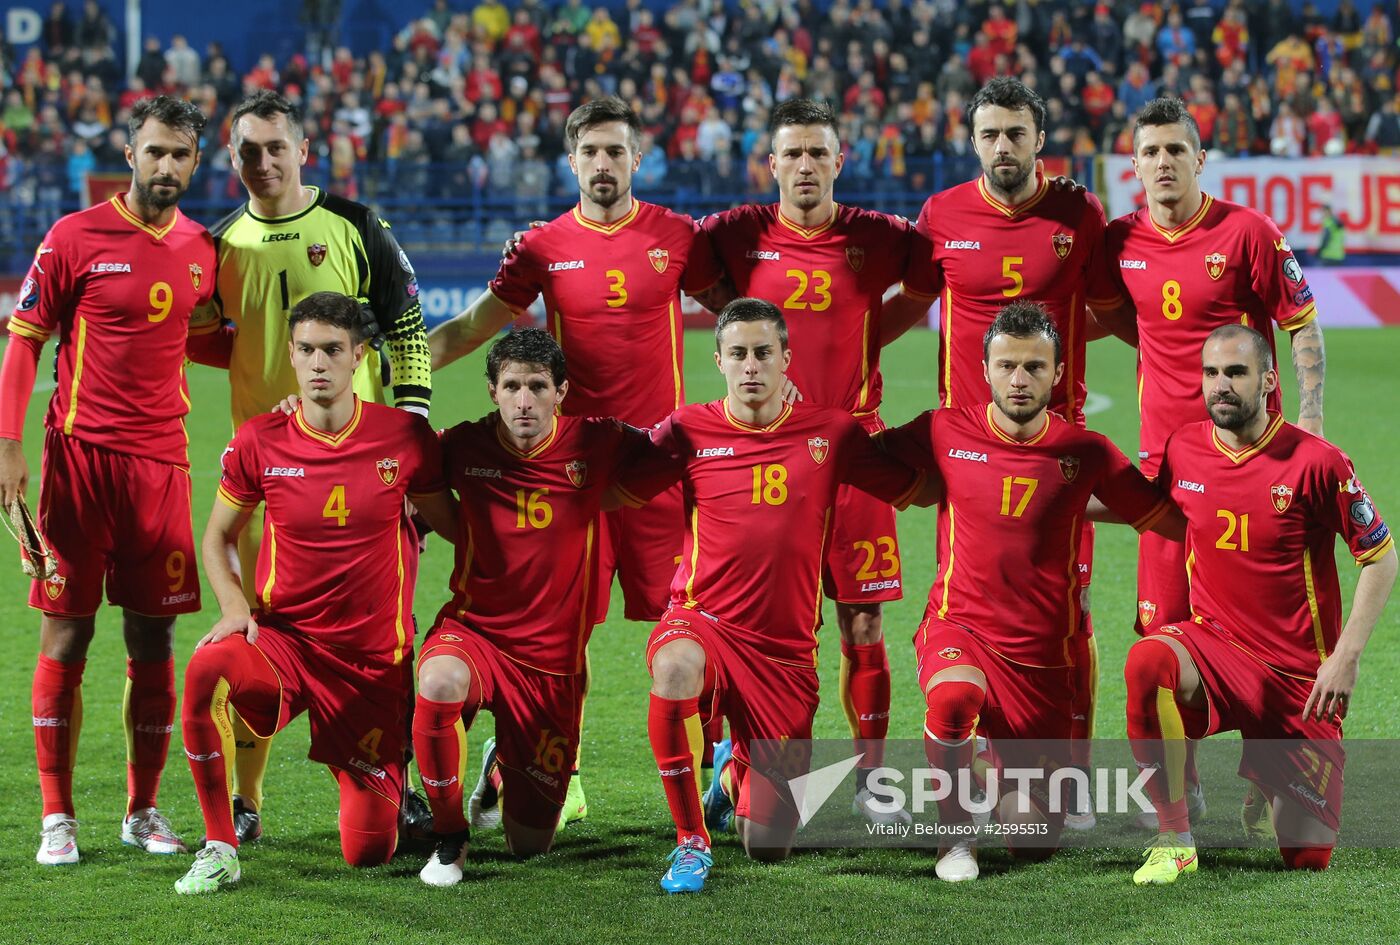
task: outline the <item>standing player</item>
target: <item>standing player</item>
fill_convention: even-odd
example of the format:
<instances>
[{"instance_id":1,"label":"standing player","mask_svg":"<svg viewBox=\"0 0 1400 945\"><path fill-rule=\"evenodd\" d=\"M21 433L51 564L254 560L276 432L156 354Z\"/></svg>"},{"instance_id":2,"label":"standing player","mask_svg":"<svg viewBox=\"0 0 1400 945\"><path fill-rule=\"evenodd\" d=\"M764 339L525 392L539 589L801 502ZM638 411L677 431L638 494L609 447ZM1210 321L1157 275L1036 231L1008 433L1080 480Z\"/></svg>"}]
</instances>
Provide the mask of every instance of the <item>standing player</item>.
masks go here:
<instances>
[{"instance_id":1,"label":"standing player","mask_svg":"<svg viewBox=\"0 0 1400 945\"><path fill-rule=\"evenodd\" d=\"M716 767L713 793L737 815L739 831L750 857L782 860L790 850L798 816L790 801L776 801L768 779L750 768L750 740L809 740L819 693L815 664L821 604L821 577L841 483L850 483L901 507L923 491L922 476L880 454L858 422L843 409L786 402L782 395L783 376L792 360L785 323L776 305L748 298L732 301L720 314L716 329L716 360L729 388L725 400L680 408L654 431L661 472L639 467L624 480L625 496L647 496L680 474L690 523L681 566L671 584L671 603L648 642L647 659L653 682L647 728L677 834L677 845L660 886L669 893L700 891L713 865L706 821L729 812L702 811L698 774L703 724L718 712L730 722L733 744L732 764Z\"/></svg>"},{"instance_id":2,"label":"standing player","mask_svg":"<svg viewBox=\"0 0 1400 945\"><path fill-rule=\"evenodd\" d=\"M201 609L191 527L191 487L183 419L190 406L182 367L187 349L216 326L192 324L192 312L213 290L214 250L207 231L178 212L177 205L200 161L199 140L206 119L193 105L163 96L133 106L126 157L133 174L128 192L56 222L38 249L8 326L11 336L0 371L0 500L7 508L25 493L29 471L19 442L43 344L55 331L59 337L55 390L46 414L38 525L50 542L59 568L55 577L33 583L29 605L41 611L40 652L33 685L33 720L43 811L39 864L78 863L72 773L82 715L81 680L105 583L108 602L122 608L128 679L123 705L128 751L128 803L121 840L152 853L183 853L186 848L155 805L176 708L172 643L175 615Z\"/></svg>"},{"instance_id":3,"label":"standing player","mask_svg":"<svg viewBox=\"0 0 1400 945\"><path fill-rule=\"evenodd\" d=\"M1160 97L1142 108L1134 125L1134 169L1144 188L1146 207L1111 222L1106 239L1106 254L1137 314L1135 323L1119 324L1114 333L1138 337L1139 357L1140 466L1147 476L1156 476L1167 438L1183 425L1203 420L1199 384L1194 369L1205 336L1225 324L1246 324L1265 334L1273 352L1273 323L1289 332L1299 394L1299 426L1321 436L1325 364L1323 338L1312 293L1286 239L1270 219L1257 211L1203 194L1199 180L1206 158L1195 121L1180 100ZM1184 545L1150 533L1139 538L1136 630L1143 633L1190 610ZM1205 807L1193 760L1188 760L1189 795L1197 812ZM1252 790L1245 805L1257 812L1263 809ZM1270 409L1282 409L1277 388L1270 395Z\"/></svg>"},{"instance_id":4,"label":"standing player","mask_svg":"<svg viewBox=\"0 0 1400 945\"><path fill-rule=\"evenodd\" d=\"M234 429L270 410L297 388L296 375L286 357L288 312L302 299L317 291L334 291L359 299L368 349L354 380L354 391L367 402L387 402L385 384L390 385L395 405L427 416L431 387L430 367L417 284L411 265L384 222L368 207L302 184L301 169L308 157L308 143L297 107L275 92L259 91L238 105L230 115L230 158L248 193L249 201L212 227L218 252L218 277L213 309L233 324L228 361ZM253 737L240 726L235 803L240 839L250 841L261 835L262 784L270 743ZM259 539L259 522L255 519L245 531L240 551L245 574L251 576Z\"/></svg>"},{"instance_id":5,"label":"standing player","mask_svg":"<svg viewBox=\"0 0 1400 945\"><path fill-rule=\"evenodd\" d=\"M1015 78L998 77L985 84L968 105L968 122L983 174L927 199L917 225L930 240L940 288L939 404L945 408L984 404L987 392L982 363L984 335L1004 304L1022 299L1042 304L1057 329L1063 351L1064 376L1051 393L1049 411L1073 424L1084 425L1086 343L1092 336L1086 305L1109 314L1117 312L1123 301L1108 271L1104 252L1105 214L1095 195L1072 189L1058 189L1036 169L1037 156L1045 142L1045 107L1039 95ZM1083 625L1074 638L1076 764L1086 766L1093 725L1098 660L1088 602L1093 556L1094 526L1086 521L1079 543ZM1066 821L1071 827L1090 828L1095 820L1087 797L1075 796L1075 814ZM911 326L912 322L887 324L886 342Z\"/></svg>"},{"instance_id":6,"label":"standing player","mask_svg":"<svg viewBox=\"0 0 1400 945\"><path fill-rule=\"evenodd\" d=\"M455 536L454 504L444 489L439 445L423 417L361 400L353 391L353 376L364 358L364 324L357 298L321 291L297 303L289 317L290 352L302 399L293 414L266 413L241 426L223 457L223 477L201 548L211 584L223 616L200 641L186 671L181 729L207 831L207 843L175 889L182 894L207 893L238 882L241 874L227 760L235 749L231 709L256 733L267 738L305 711L310 718L311 758L330 766L340 788L339 821L343 858L354 867L388 863L396 845L398 812L404 787L413 641L412 603L418 551L417 537L405 511L406 496L441 534ZM266 504L266 529L257 564L257 611L250 612L237 569L237 537L261 502Z\"/></svg>"},{"instance_id":7,"label":"standing player","mask_svg":"<svg viewBox=\"0 0 1400 945\"><path fill-rule=\"evenodd\" d=\"M938 530L938 573L915 638L920 683L926 699L925 740L929 763L950 773L972 767L977 732L986 735L999 765L1046 767L1038 758L1046 744L1069 740L1074 729L1076 641L1083 617L1075 567L1086 511L1093 498L1140 531L1152 528L1181 536L1184 524L1163 496L1109 440L1048 409L1065 373L1060 336L1044 306L1024 301L1006 305L983 335L984 380L991 385L992 402L933 410L880 437L886 449L909 464L936 472L943 484ZM1036 782L1026 799L1003 794L999 812L1002 824L1037 823L1038 850L1010 847L1015 855L1050 854L1062 828L1063 799L1049 797L1046 783ZM971 821L953 796L940 804L940 828L946 830L935 871L940 879L956 882L978 877L974 843L963 830ZM1038 745L1029 757L1014 741L1033 739ZM1054 767L1071 758L1051 758Z\"/></svg>"},{"instance_id":8,"label":"standing player","mask_svg":"<svg viewBox=\"0 0 1400 945\"><path fill-rule=\"evenodd\" d=\"M567 414L579 417L612 416L639 427L650 428L684 403L681 290L717 310L720 275L706 240L689 217L634 199L631 180L642 159L640 118L620 99L605 96L577 108L566 121L565 146L579 185L580 203L566 214L524 235L490 284L466 311L434 329L429 339L435 369L472 352L528 308L543 293L548 327L568 358L572 394L562 406ZM602 556L594 598L597 623L605 618L615 572L623 586L626 619L655 621L666 608L666 592L680 552L684 523L679 490L673 490L642 509L617 509L605 515L599 540ZM587 812L581 782L574 771L566 819L577 820Z\"/></svg>"},{"instance_id":9,"label":"standing player","mask_svg":"<svg viewBox=\"0 0 1400 945\"><path fill-rule=\"evenodd\" d=\"M1202 193L1199 178L1206 160L1195 121L1180 100L1163 98L1152 101L1139 114L1134 127L1134 169L1145 191L1146 206L1109 224L1106 246L1125 292L1135 307L1139 354L1140 463L1145 475L1156 475L1166 441L1175 430L1203 419L1199 384L1194 369L1205 336L1224 324L1246 324L1272 338L1272 322L1289 332L1299 391L1299 426L1321 436L1324 371L1323 338L1312 293L1286 240L1271 219L1256 211ZM1142 632L1189 612L1184 551L1182 544L1144 535L1139 547L1138 618ZM1271 410L1281 409L1276 388L1269 394Z\"/></svg>"},{"instance_id":10,"label":"standing player","mask_svg":"<svg viewBox=\"0 0 1400 945\"><path fill-rule=\"evenodd\" d=\"M1140 885L1170 883L1199 866L1184 795L1184 740L1237 729L1245 737L1240 773L1268 798L1281 855L1288 869L1325 869L1336 841L1343 790L1342 720L1350 705L1361 657L1397 575L1394 541L1343 452L1270 410L1278 384L1270 339L1249 327L1231 323L1210 333L1201 352L1203 393L1210 420L1186 424L1168 437L1158 475L1190 521L1185 541L1191 560L1190 617L1153 626L1130 650L1126 666L1128 734L1140 766L1161 769L1146 783L1158 813L1160 834L1133 880ZM1345 626L1333 550L1339 533L1361 570Z\"/></svg>"},{"instance_id":11,"label":"standing player","mask_svg":"<svg viewBox=\"0 0 1400 945\"><path fill-rule=\"evenodd\" d=\"M511 332L492 346L487 359L488 390L499 410L480 420L457 425L442 436L449 483L460 497L462 535L451 585L453 593L423 647L414 724L414 745L440 843L420 875L426 884L442 886L459 883L470 835L463 807L466 732L483 708L495 716L494 749L488 745L479 793L493 792L509 850L522 856L548 851L560 822L580 731L585 647L593 625L600 508L616 472L635 448L647 446L646 436L615 421L556 415L570 389L562 349L546 331L529 327Z\"/></svg>"},{"instance_id":12,"label":"standing player","mask_svg":"<svg viewBox=\"0 0 1400 945\"><path fill-rule=\"evenodd\" d=\"M706 218L702 224L739 295L764 299L780 306L792 334L795 353L788 378L804 402L846 410L870 433L884 428L879 413L882 391L879 356L883 319L892 317L904 324L924 315L936 294L927 242L901 217L837 205L832 191L843 164L836 116L830 106L810 99L789 99L775 108L770 119L770 170L780 187L777 205L744 206ZM849 485L840 491L823 578L824 593L834 600L841 640L840 698L862 759L853 809L875 822L890 820L870 807L869 772L880 765L889 722L890 675L881 622L882 602L902 598L902 570L893 508ZM887 303L882 298L895 283L901 290ZM907 823L907 813L893 815Z\"/></svg>"}]
</instances>

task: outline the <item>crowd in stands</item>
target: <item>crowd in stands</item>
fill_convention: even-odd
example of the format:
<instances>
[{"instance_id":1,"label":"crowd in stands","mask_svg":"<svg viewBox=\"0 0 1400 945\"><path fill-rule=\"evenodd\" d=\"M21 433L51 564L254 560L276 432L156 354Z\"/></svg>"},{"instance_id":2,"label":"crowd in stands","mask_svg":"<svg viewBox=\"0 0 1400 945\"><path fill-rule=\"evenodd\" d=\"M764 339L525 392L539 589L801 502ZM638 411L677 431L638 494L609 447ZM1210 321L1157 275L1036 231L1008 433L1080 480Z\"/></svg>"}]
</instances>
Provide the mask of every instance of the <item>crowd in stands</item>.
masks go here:
<instances>
[{"instance_id":1,"label":"crowd in stands","mask_svg":"<svg viewBox=\"0 0 1400 945\"><path fill-rule=\"evenodd\" d=\"M280 62L268 54L251 63L231 63L217 43L198 51L180 36L148 38L133 75L126 75L114 53L115 30L94 0L75 10L56 0L39 42L20 56L0 48L0 190L34 202L75 200L84 173L93 168L123 168L124 118L132 102L157 91L189 96L210 115L204 173L231 203L239 184L226 172L227 113L240 97L257 88L277 88L301 103L308 117L313 178L361 200L387 193L448 199L478 192L515 195L525 212L574 186L561 150L564 117L579 103L605 93L619 94L640 112L647 134L637 189L760 197L772 192L764 125L773 103L797 95L820 96L840 104L846 155L843 189L873 182L924 192L932 160L965 157L970 147L964 105L979 85L996 74L1015 74L1038 90L1048 103L1047 157L1130 152L1133 112L1154 95L1179 95L1187 101L1208 147L1229 154L1317 155L1362 152L1400 153L1400 117L1397 113L1397 4L1378 4L1364 14L1346 0L1329 17L1296 0L1145 2L921 0L742 0L674 0L661 11L639 0L598 7L586 1L434 0L431 10L406 23L388 45L360 59L335 44L333 22L312 30L309 49Z\"/></svg>"}]
</instances>

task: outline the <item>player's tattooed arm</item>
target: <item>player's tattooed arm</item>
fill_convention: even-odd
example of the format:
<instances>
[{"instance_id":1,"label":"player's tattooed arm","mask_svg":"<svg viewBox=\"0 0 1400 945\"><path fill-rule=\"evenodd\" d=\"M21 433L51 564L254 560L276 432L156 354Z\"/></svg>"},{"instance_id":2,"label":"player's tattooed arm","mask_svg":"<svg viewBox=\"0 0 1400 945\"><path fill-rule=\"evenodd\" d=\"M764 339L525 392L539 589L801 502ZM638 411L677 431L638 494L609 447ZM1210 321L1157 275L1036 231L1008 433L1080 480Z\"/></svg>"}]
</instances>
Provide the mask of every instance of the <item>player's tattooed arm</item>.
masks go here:
<instances>
[{"instance_id":1,"label":"player's tattooed arm","mask_svg":"<svg viewBox=\"0 0 1400 945\"><path fill-rule=\"evenodd\" d=\"M1385 555L1363 566L1357 582L1350 615L1333 651L1320 665L1314 686L1303 709L1303 719L1314 717L1323 720L1343 717L1347 712L1358 676L1360 656L1381 614L1395 581L1400 564L1393 546Z\"/></svg>"},{"instance_id":2,"label":"player's tattooed arm","mask_svg":"<svg viewBox=\"0 0 1400 945\"><path fill-rule=\"evenodd\" d=\"M1325 347L1320 323L1315 319L1291 333L1291 354L1299 389L1299 404L1298 425L1309 432L1319 436L1323 436L1323 399L1325 372Z\"/></svg>"},{"instance_id":3,"label":"player's tattooed arm","mask_svg":"<svg viewBox=\"0 0 1400 945\"><path fill-rule=\"evenodd\" d=\"M516 313L492 292L488 290L481 293L465 310L434 328L427 336L433 371L440 369L475 350L514 320Z\"/></svg>"},{"instance_id":4,"label":"player's tattooed arm","mask_svg":"<svg viewBox=\"0 0 1400 945\"><path fill-rule=\"evenodd\" d=\"M219 602L221 616L210 631L197 642L196 648L238 633L246 633L250 643L256 640L258 629L241 584L237 540L252 515L253 509L236 509L220 498L216 498L202 542L201 551L206 577Z\"/></svg>"}]
</instances>

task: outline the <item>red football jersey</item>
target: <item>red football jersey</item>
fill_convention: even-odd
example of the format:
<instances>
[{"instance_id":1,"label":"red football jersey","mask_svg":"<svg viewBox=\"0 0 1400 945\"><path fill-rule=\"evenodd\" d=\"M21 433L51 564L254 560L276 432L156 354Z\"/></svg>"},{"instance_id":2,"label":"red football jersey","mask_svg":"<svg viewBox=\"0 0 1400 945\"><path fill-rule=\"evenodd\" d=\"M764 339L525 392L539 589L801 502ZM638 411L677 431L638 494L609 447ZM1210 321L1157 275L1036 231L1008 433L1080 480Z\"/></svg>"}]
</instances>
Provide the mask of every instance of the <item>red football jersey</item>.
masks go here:
<instances>
[{"instance_id":1,"label":"red football jersey","mask_svg":"<svg viewBox=\"0 0 1400 945\"><path fill-rule=\"evenodd\" d=\"M936 295L927 243L903 217L838 205L831 219L818 227L804 228L787 219L776 205L747 205L706 217L701 224L739 295L762 298L780 307L788 327L792 359L788 375L808 403L843 408L859 418L876 415L883 395L880 362L880 318L885 290L902 281L905 293L932 301Z\"/></svg>"},{"instance_id":2,"label":"red football jersey","mask_svg":"<svg viewBox=\"0 0 1400 945\"><path fill-rule=\"evenodd\" d=\"M47 426L102 448L181 465L187 464L187 438L183 422L190 406L183 368L193 309L209 300L214 290L215 256L213 241L205 229L177 211L169 225L157 230L132 215L119 194L104 203L59 219L48 232L22 285L8 330L41 343L57 331L57 382L45 420Z\"/></svg>"},{"instance_id":3,"label":"red football jersey","mask_svg":"<svg viewBox=\"0 0 1400 945\"><path fill-rule=\"evenodd\" d=\"M608 226L586 219L578 207L524 236L515 253L506 259L488 289L516 312L525 310L543 292L549 329L563 349L568 363L570 394L562 408L570 416L614 416L640 426L652 426L684 402L681 290L693 293L709 288L722 276L708 246L691 218L635 199L630 214Z\"/></svg>"},{"instance_id":4,"label":"red football jersey","mask_svg":"<svg viewBox=\"0 0 1400 945\"><path fill-rule=\"evenodd\" d=\"M1044 428L1027 442L1014 441L993 423L991 404L931 411L877 437L886 450L911 465L938 472L945 486L938 519L938 568L925 614L963 626L1003 657L1028 666L1055 667L1072 664L1070 641L1080 628L1081 610L1077 565L1084 512L1092 495L1142 532L1168 510L1167 500L1106 437L1047 413Z\"/></svg>"},{"instance_id":5,"label":"red football jersey","mask_svg":"<svg viewBox=\"0 0 1400 945\"><path fill-rule=\"evenodd\" d=\"M920 488L922 476L879 451L856 420L841 409L805 404L787 404L775 421L759 429L730 415L727 400L682 407L654 430L655 460L634 465L623 477L622 487L634 496L651 497L681 474L688 524L681 562L672 585L672 606L691 608L717 617L749 638L758 651L777 662L814 666L822 605L821 573L839 484L847 483L898 506L907 504Z\"/></svg>"},{"instance_id":6,"label":"red football jersey","mask_svg":"<svg viewBox=\"0 0 1400 945\"><path fill-rule=\"evenodd\" d=\"M918 227L930 239L941 296L939 374L939 401L942 406L972 406L987 402L990 392L983 371L983 338L1000 308L1021 298L1043 304L1060 334L1065 376L1053 391L1049 410L1082 426L1085 385L1086 303L1113 305L1119 297L1104 255L1105 214L1094 194L1055 190L1043 176L1034 197L1015 208L1003 204L986 187L982 175L930 197L919 214Z\"/></svg>"},{"instance_id":7,"label":"red football jersey","mask_svg":"<svg viewBox=\"0 0 1400 945\"><path fill-rule=\"evenodd\" d=\"M235 509L250 511L266 501L263 536L256 569L258 620L304 634L331 648L398 664L413 650L413 585L417 568L417 537L404 511L404 497L436 494L444 489L440 445L425 419L416 414L356 399L355 415L343 429L333 434L311 428L299 410L289 417L278 413L259 415L241 426L225 452L219 498Z\"/></svg>"},{"instance_id":8,"label":"red football jersey","mask_svg":"<svg viewBox=\"0 0 1400 945\"><path fill-rule=\"evenodd\" d=\"M1360 565L1384 556L1394 540L1361 484L1347 456L1335 446L1296 427L1275 413L1260 441L1236 453L1221 442L1211 421L1188 424L1170 437L1158 479L1188 517L1187 556L1192 612L1266 663L1288 674L1314 678L1321 660L1331 653L1342 628L1343 607L1333 551L1339 533Z\"/></svg>"},{"instance_id":9,"label":"red football jersey","mask_svg":"<svg viewBox=\"0 0 1400 945\"><path fill-rule=\"evenodd\" d=\"M448 482L459 495L464 541L458 548L451 583L452 598L439 613L467 624L494 643L506 656L533 669L554 674L572 674L583 670L584 649L592 629L593 591L599 556L597 528L601 502L618 468L636 448L647 446L647 435L611 420L558 417L550 435L528 453L521 453L506 441L497 412L479 420L461 423L442 434Z\"/></svg>"},{"instance_id":10,"label":"red football jersey","mask_svg":"<svg viewBox=\"0 0 1400 945\"><path fill-rule=\"evenodd\" d=\"M1311 292L1286 240L1270 218L1254 210L1206 195L1196 215L1171 232L1156 226L1146 207L1111 222L1106 240L1108 254L1126 294L1136 306L1139 346L1140 461L1149 475L1157 468L1167 437L1185 424L1208 419L1202 394L1200 349L1211 331L1228 323L1243 323L1260 331L1273 344L1273 321L1286 330L1301 328L1317 316ZM1281 399L1276 392L1269 401L1270 409L1280 410Z\"/></svg>"}]
</instances>

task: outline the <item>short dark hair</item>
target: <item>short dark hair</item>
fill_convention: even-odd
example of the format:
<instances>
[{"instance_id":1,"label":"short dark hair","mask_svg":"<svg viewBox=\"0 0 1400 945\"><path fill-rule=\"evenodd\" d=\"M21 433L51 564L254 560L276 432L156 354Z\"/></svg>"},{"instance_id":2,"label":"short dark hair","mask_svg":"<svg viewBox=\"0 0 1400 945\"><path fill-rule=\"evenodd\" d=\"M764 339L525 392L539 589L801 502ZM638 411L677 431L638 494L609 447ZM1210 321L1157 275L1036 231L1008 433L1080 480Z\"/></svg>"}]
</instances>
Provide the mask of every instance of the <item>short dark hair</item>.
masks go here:
<instances>
[{"instance_id":1,"label":"short dark hair","mask_svg":"<svg viewBox=\"0 0 1400 945\"><path fill-rule=\"evenodd\" d=\"M128 123L129 139L133 140L148 119L159 122L176 131L186 133L194 139L196 151L207 119L200 109L192 103L166 95L161 95L151 98L143 98L133 105Z\"/></svg>"},{"instance_id":2,"label":"short dark hair","mask_svg":"<svg viewBox=\"0 0 1400 945\"><path fill-rule=\"evenodd\" d=\"M730 301L718 315L715 331L716 350L720 350L722 331L731 324L742 322L768 321L775 324L782 350L788 349L788 329L781 312L774 304L765 300L751 297L742 297Z\"/></svg>"},{"instance_id":3,"label":"short dark hair","mask_svg":"<svg viewBox=\"0 0 1400 945\"><path fill-rule=\"evenodd\" d=\"M1249 342L1261 374L1266 373L1274 368L1274 355L1268 339L1261 333L1252 327L1237 323L1230 323L1219 327L1209 334L1203 346L1217 340L1231 340L1243 338Z\"/></svg>"},{"instance_id":4,"label":"short dark hair","mask_svg":"<svg viewBox=\"0 0 1400 945\"><path fill-rule=\"evenodd\" d=\"M365 321L360 300L334 291L321 291L309 295L297 303L292 309L288 319L289 333L295 330L296 326L304 322L317 322L346 330L350 336L352 344L360 344L366 340Z\"/></svg>"},{"instance_id":5,"label":"short dark hair","mask_svg":"<svg viewBox=\"0 0 1400 945\"><path fill-rule=\"evenodd\" d=\"M839 123L836 112L828 102L819 99L801 98L790 98L777 105L771 112L768 123L770 141L782 127L819 125L831 129L839 143L840 137Z\"/></svg>"},{"instance_id":6,"label":"short dark hair","mask_svg":"<svg viewBox=\"0 0 1400 945\"><path fill-rule=\"evenodd\" d=\"M573 110L566 120L564 141L567 152L571 154L577 149L579 139L586 131L595 126L613 122L621 122L627 125L629 145L634 151L639 150L642 128L640 119L633 109L617 96L605 96L586 103Z\"/></svg>"},{"instance_id":7,"label":"short dark hair","mask_svg":"<svg viewBox=\"0 0 1400 945\"><path fill-rule=\"evenodd\" d=\"M1152 100L1142 107L1134 123L1133 134L1133 143L1135 152L1141 128L1180 124L1185 126L1194 144L1194 150L1199 151L1201 147L1201 138L1199 126L1181 99L1170 97L1160 97Z\"/></svg>"},{"instance_id":8,"label":"short dark hair","mask_svg":"<svg viewBox=\"0 0 1400 945\"><path fill-rule=\"evenodd\" d=\"M984 359L988 358L991 341L996 337L1006 335L1022 339L1043 336L1049 339L1053 346L1055 363L1059 364L1061 360L1061 337L1044 306L1035 302L1021 300L1006 305L998 313L984 335Z\"/></svg>"},{"instance_id":9,"label":"short dark hair","mask_svg":"<svg viewBox=\"0 0 1400 945\"><path fill-rule=\"evenodd\" d=\"M230 134L232 139L237 139L237 123L243 116L250 115L263 120L272 120L278 115L285 115L287 124L294 141L300 141L305 138L304 122L299 108L287 98L274 91L263 89L254 93L236 106L230 116Z\"/></svg>"},{"instance_id":10,"label":"short dark hair","mask_svg":"<svg viewBox=\"0 0 1400 945\"><path fill-rule=\"evenodd\" d=\"M558 342L545 330L531 327L513 329L493 343L488 352L486 364L486 375L493 386L498 382L501 366L511 362L529 365L537 365L547 369L556 387L561 386L566 379L566 363L564 354Z\"/></svg>"},{"instance_id":11,"label":"short dark hair","mask_svg":"<svg viewBox=\"0 0 1400 945\"><path fill-rule=\"evenodd\" d=\"M978 90L967 107L968 130L974 129L974 115L982 106L995 106L1014 111L1028 110L1031 114L1035 131L1040 132L1044 127L1047 113L1045 104L1039 94L1015 77L1000 76L990 80Z\"/></svg>"}]
</instances>

